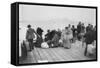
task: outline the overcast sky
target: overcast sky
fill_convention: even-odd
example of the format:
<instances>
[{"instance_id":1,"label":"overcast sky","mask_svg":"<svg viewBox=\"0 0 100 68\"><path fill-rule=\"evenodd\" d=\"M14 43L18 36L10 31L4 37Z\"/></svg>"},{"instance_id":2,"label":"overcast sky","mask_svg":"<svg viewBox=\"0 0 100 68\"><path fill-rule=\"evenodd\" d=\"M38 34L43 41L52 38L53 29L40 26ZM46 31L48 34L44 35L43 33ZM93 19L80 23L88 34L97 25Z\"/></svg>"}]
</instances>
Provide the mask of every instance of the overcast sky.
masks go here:
<instances>
[{"instance_id":1,"label":"overcast sky","mask_svg":"<svg viewBox=\"0 0 100 68\"><path fill-rule=\"evenodd\" d=\"M86 25L89 23L93 24L94 26L96 22L96 11L95 9L81 8L77 8L73 7L75 8L67 7L61 7L47 6L31 5L20 5L19 8L19 17L20 27L24 27L22 26L26 27L29 23L30 24L34 27L35 30L37 27L42 27L44 30L45 31L48 29L55 29L59 28L62 29L70 23L76 25L77 25L79 21L81 21Z\"/></svg>"}]
</instances>

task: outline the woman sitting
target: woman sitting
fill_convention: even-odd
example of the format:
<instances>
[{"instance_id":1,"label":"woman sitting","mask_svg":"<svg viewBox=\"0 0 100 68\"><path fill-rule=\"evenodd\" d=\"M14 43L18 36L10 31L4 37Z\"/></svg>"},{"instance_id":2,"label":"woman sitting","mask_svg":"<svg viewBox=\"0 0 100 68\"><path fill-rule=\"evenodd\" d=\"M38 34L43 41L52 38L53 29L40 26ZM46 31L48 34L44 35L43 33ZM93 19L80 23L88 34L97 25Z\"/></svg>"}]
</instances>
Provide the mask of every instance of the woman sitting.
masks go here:
<instances>
[{"instance_id":1,"label":"woman sitting","mask_svg":"<svg viewBox=\"0 0 100 68\"><path fill-rule=\"evenodd\" d=\"M58 47L59 46L59 42L60 36L58 32L54 30L53 30L50 35L52 36L50 38L47 42L50 48L54 47Z\"/></svg>"}]
</instances>

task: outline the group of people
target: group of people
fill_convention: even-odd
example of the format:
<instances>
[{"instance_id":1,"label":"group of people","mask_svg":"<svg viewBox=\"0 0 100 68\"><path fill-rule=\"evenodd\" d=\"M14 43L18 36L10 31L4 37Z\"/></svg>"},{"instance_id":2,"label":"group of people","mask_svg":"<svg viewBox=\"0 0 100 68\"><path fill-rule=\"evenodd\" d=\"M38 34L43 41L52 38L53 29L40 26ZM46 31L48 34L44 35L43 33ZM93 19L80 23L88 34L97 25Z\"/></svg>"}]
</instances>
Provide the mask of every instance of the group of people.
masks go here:
<instances>
[{"instance_id":1,"label":"group of people","mask_svg":"<svg viewBox=\"0 0 100 68\"><path fill-rule=\"evenodd\" d=\"M89 24L88 23L88 27L87 25L85 28L84 23L79 22L79 24L78 24L76 29L74 25L71 26L70 24L66 27L64 28L66 29L60 30L47 30L47 34L45 34L45 38L44 39L42 38L43 32L43 28L42 30L39 26L36 31L32 28L31 29L31 25L26 26L28 27L28 29L26 35L26 39L29 43L30 48L30 52L33 48L34 50L34 46L37 47L41 47L41 44L45 42L45 44L46 42L49 48L57 47L61 47L59 46L69 49L71 48L71 43L74 43L76 39L77 40L82 41L84 43L85 42L86 43L86 47L84 53L85 56L87 52L87 50L88 44L92 44L95 40L96 42L96 25L94 28L93 25ZM37 38L34 43L33 43L35 36L35 34Z\"/></svg>"}]
</instances>

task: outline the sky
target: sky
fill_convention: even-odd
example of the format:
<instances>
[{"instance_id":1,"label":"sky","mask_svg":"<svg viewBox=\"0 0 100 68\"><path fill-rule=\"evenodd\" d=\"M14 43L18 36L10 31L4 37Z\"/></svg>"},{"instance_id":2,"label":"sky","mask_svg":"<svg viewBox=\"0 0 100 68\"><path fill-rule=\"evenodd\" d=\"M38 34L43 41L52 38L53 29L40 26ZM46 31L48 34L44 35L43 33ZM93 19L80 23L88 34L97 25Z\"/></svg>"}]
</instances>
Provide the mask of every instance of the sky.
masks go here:
<instances>
[{"instance_id":1,"label":"sky","mask_svg":"<svg viewBox=\"0 0 100 68\"><path fill-rule=\"evenodd\" d=\"M31 24L34 29L36 30L37 27L41 27L44 31L44 35L46 33L47 29L53 30L51 29L56 29L60 28L58 29L63 29L67 26L69 25L67 24L75 25L75 27L78 23L80 21L86 25L90 23L91 24L95 25L96 23L96 11L95 9L83 8L67 7L61 7L51 6L47 6L31 5L20 5L19 8L19 23L21 28L26 28L28 24Z\"/></svg>"}]
</instances>

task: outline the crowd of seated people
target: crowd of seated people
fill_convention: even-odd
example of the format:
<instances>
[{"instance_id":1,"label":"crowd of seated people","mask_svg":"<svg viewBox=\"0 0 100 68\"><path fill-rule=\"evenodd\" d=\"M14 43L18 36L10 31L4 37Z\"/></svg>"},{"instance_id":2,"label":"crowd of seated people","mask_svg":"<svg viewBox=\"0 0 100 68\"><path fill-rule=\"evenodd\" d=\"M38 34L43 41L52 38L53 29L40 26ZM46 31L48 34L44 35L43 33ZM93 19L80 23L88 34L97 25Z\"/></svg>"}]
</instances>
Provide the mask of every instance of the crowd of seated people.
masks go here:
<instances>
[{"instance_id":1,"label":"crowd of seated people","mask_svg":"<svg viewBox=\"0 0 100 68\"><path fill-rule=\"evenodd\" d=\"M66 29L60 30L49 30L48 28L47 33L46 35L45 33L45 38L43 39L42 37L43 33L43 29L39 27L38 27L36 31L32 28L31 29L31 25L28 25L28 29L26 34L26 38L29 43L30 48L30 52L33 48L34 50L34 45L36 47L40 47L41 49L41 44L45 42L46 44L47 42L48 48L61 47L63 47L67 49L70 49L71 47L71 43L75 43L76 40L81 41L85 43L86 43L86 47L84 53L84 55L86 55L88 46L88 44L92 44L95 40L96 42L96 25L94 28L93 25L89 24L88 23L88 27L87 25L85 28L84 23L79 22L79 24L78 24L76 29L74 25L71 26L70 24L66 27L64 28ZM33 35L36 34L37 38L35 43L33 43L33 40L35 36Z\"/></svg>"}]
</instances>

